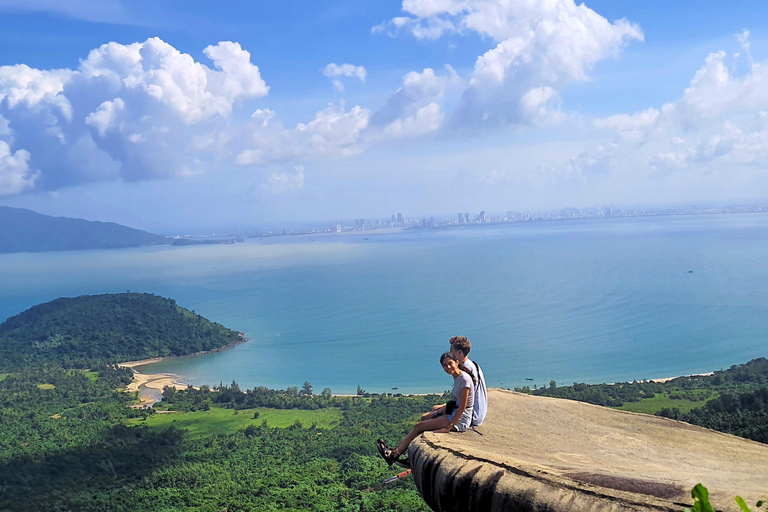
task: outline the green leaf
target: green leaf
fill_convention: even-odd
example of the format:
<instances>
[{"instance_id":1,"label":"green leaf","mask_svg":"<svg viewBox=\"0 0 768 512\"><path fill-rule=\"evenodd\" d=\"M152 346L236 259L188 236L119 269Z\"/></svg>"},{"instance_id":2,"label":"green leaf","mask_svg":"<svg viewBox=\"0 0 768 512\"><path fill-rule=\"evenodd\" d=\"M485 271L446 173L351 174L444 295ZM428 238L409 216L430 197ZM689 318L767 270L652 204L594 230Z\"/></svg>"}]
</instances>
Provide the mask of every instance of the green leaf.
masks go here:
<instances>
[{"instance_id":1,"label":"green leaf","mask_svg":"<svg viewBox=\"0 0 768 512\"><path fill-rule=\"evenodd\" d=\"M708 490L700 482L692 489L691 493L694 500L694 504L692 508L692 512L716 512L709 502L708 494Z\"/></svg>"},{"instance_id":2,"label":"green leaf","mask_svg":"<svg viewBox=\"0 0 768 512\"><path fill-rule=\"evenodd\" d=\"M750 508L748 507L746 503L741 497L737 496L734 499L740 508L742 512L751 512Z\"/></svg>"}]
</instances>

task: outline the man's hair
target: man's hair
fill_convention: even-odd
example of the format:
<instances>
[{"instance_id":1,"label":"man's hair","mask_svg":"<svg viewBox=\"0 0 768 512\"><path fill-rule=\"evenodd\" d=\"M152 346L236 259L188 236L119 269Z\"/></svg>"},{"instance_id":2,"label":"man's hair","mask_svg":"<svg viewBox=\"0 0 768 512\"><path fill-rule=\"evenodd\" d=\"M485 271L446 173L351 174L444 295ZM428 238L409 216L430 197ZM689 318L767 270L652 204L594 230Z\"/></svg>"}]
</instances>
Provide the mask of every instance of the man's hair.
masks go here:
<instances>
[{"instance_id":1,"label":"man's hair","mask_svg":"<svg viewBox=\"0 0 768 512\"><path fill-rule=\"evenodd\" d=\"M466 357L469 353L471 349L471 343L467 337L463 336L454 336L449 341L451 347L461 351L464 355Z\"/></svg>"}]
</instances>

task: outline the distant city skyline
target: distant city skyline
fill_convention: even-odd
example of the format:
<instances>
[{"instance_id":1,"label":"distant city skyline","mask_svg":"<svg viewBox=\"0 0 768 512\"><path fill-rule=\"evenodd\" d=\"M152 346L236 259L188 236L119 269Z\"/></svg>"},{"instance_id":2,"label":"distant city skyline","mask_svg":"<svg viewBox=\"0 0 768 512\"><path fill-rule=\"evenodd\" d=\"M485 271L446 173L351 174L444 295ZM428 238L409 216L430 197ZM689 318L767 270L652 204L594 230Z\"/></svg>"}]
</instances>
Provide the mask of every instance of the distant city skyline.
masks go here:
<instances>
[{"instance_id":1,"label":"distant city skyline","mask_svg":"<svg viewBox=\"0 0 768 512\"><path fill-rule=\"evenodd\" d=\"M244 235L251 236L268 236L301 235L320 233L340 233L354 231L364 232L392 228L439 228L485 224L532 222L566 220L619 218L682 215L710 215L744 213L768 213L768 202L757 204L725 205L705 205L629 206L607 205L581 209L569 207L544 211L522 211L510 210L505 213L469 212L459 212L453 217L444 215L412 216L399 213L382 217L346 219L331 222L319 220L276 227L280 224L265 229L249 228L241 230L212 233L207 234L199 232L195 235L175 233L176 236L204 236L227 237Z\"/></svg>"},{"instance_id":2,"label":"distant city skyline","mask_svg":"<svg viewBox=\"0 0 768 512\"><path fill-rule=\"evenodd\" d=\"M460 212L536 211L601 204L755 203L768 199L768 2L672 3L653 0L639 4L594 0L581 4L571 0L430 0L228 4L216 7L201 1L104 0L98 3L0 0L0 205L28 208L45 214L116 222L154 232L231 229L383 215L400 212L421 219Z\"/></svg>"}]
</instances>

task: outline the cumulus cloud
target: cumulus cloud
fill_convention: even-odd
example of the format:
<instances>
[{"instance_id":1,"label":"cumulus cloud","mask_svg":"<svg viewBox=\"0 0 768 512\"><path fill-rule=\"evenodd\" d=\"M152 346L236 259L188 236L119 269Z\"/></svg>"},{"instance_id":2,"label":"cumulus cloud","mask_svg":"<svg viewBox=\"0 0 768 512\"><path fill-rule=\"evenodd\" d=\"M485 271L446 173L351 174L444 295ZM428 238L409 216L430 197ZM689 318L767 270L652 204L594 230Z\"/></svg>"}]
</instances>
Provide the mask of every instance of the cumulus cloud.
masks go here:
<instances>
[{"instance_id":1,"label":"cumulus cloud","mask_svg":"<svg viewBox=\"0 0 768 512\"><path fill-rule=\"evenodd\" d=\"M621 114L595 120L594 126L615 135L615 141L611 147L593 151L599 158L578 157L565 165L582 173L609 171L619 176L639 178L668 178L674 175L686 176L690 183L704 179L718 181L724 189L739 181L738 176L745 179L768 178L764 170L768 167L768 62L753 62L747 54L729 56L721 51L709 54L679 99L656 108L650 108L634 114ZM738 59L747 59L747 71L739 76L730 71L737 68ZM746 31L738 36L742 48L748 44Z\"/></svg>"},{"instance_id":2,"label":"cumulus cloud","mask_svg":"<svg viewBox=\"0 0 768 512\"><path fill-rule=\"evenodd\" d=\"M299 123L293 128L287 129L280 123L264 124L260 115L251 126L249 147L238 154L236 161L241 166L263 165L272 162L284 162L314 158L341 157L359 154L365 147L361 140L362 133L368 125L370 117L370 111L359 106L347 110L343 101L336 104L330 104L324 109L315 113L314 119L306 123Z\"/></svg>"},{"instance_id":3,"label":"cumulus cloud","mask_svg":"<svg viewBox=\"0 0 768 512\"><path fill-rule=\"evenodd\" d=\"M24 150L19 150L12 152L8 144L0 139L0 194L13 194L21 192L34 186L34 182L39 176L39 171L34 171L29 168L28 162L30 154Z\"/></svg>"},{"instance_id":4,"label":"cumulus cloud","mask_svg":"<svg viewBox=\"0 0 768 512\"><path fill-rule=\"evenodd\" d=\"M348 108L343 101L319 110L307 121L285 126L277 113L269 107L249 108L253 101L264 97L270 92L249 52L234 42L221 42L203 49L210 63L199 62L156 37L132 44L107 43L91 51L75 69L41 70L22 65L0 67L0 140L3 144L3 162L0 168L0 195L35 190L52 190L87 182L109 180L133 181L186 176L225 169L228 165L257 166L355 155L384 140L437 131L444 118L439 103L448 84L457 78L451 68L437 75L432 69L406 74L400 87L376 114L377 123L370 123L374 112L358 105ZM325 76L365 81L365 67L331 63L324 70ZM233 115L234 110L248 108L252 114ZM294 188L300 181L291 173ZM279 172L273 183L281 183Z\"/></svg>"},{"instance_id":5,"label":"cumulus cloud","mask_svg":"<svg viewBox=\"0 0 768 512\"><path fill-rule=\"evenodd\" d=\"M371 119L371 126L388 137L400 137L408 135L419 135L436 131L441 127L444 117L441 107L441 103L448 88L460 84L461 80L451 66L446 66L445 72L441 74L436 73L433 69L427 68L420 72L410 72L403 77L401 85L395 93L390 96L382 107L374 113Z\"/></svg>"},{"instance_id":6,"label":"cumulus cloud","mask_svg":"<svg viewBox=\"0 0 768 512\"><path fill-rule=\"evenodd\" d=\"M403 0L402 8L409 16L395 18L373 29L374 33L387 31L392 36L406 30L419 39L437 39L447 34L477 33L492 40L496 45L477 58L472 75L451 121L453 127L494 126L509 124L537 124L543 122L557 122L563 118L559 111L559 92L566 84L587 80L594 65L605 58L617 55L620 49L630 41L644 39L640 27L622 18L612 23L583 4L578 5L572 0Z\"/></svg>"},{"instance_id":7,"label":"cumulus cloud","mask_svg":"<svg viewBox=\"0 0 768 512\"><path fill-rule=\"evenodd\" d=\"M203 50L213 65L204 65L157 38L127 45L109 43L91 51L76 69L40 70L21 65L0 67L0 117L3 121L0 135L7 153L10 145L18 150L5 156L0 172L3 194L14 193L33 188L51 190L78 183L109 179L136 180L193 173L204 156L187 150L198 148L201 139L214 139L218 125L229 117L233 109L246 101L265 96L269 88L261 78L258 67L251 63L250 54L237 43L223 42Z\"/></svg>"}]
</instances>

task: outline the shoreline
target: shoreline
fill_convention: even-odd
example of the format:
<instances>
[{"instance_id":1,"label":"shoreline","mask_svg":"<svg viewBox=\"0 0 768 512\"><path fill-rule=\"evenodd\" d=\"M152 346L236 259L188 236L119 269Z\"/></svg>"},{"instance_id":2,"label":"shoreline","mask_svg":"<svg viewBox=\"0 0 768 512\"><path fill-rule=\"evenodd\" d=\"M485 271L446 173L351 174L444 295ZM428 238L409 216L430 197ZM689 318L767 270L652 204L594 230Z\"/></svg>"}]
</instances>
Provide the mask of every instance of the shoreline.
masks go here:
<instances>
[{"instance_id":1,"label":"shoreline","mask_svg":"<svg viewBox=\"0 0 768 512\"><path fill-rule=\"evenodd\" d=\"M191 385L195 390L201 388L182 381L179 375L171 373L145 373L141 371L141 367L166 360L184 357L204 355L228 349L250 340L242 332L238 334L241 340L219 348L183 356L172 356L160 357L116 363L120 367L132 369L133 378L124 391L131 393L138 392L139 403L130 405L131 408L150 408L159 401L151 392L145 390L162 391L165 386L172 387L176 389L185 389Z\"/></svg>"},{"instance_id":2,"label":"shoreline","mask_svg":"<svg viewBox=\"0 0 768 512\"><path fill-rule=\"evenodd\" d=\"M714 375L715 372L705 372L707 373L702 373L685 375L673 377L669 377L652 379L646 379L650 382L660 383L664 383L678 378L691 377L701 377Z\"/></svg>"}]
</instances>

